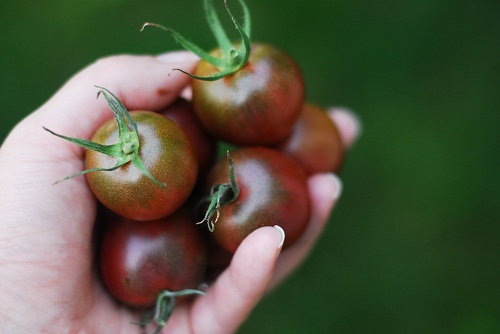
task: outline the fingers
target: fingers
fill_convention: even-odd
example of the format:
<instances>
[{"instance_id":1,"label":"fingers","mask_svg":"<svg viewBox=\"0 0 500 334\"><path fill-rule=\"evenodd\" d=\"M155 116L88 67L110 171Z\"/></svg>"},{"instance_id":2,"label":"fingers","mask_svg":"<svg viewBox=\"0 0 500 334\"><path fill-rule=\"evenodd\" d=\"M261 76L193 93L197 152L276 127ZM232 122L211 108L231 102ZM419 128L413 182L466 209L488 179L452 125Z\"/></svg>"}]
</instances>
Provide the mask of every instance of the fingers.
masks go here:
<instances>
[{"instance_id":1,"label":"fingers","mask_svg":"<svg viewBox=\"0 0 500 334\"><path fill-rule=\"evenodd\" d=\"M311 250L324 228L330 214L342 191L342 181L333 173L311 175L308 181L312 210L310 222L302 237L293 245L284 251L276 263L276 257L280 252L284 239L284 232L280 229L266 227L256 230L245 239L236 252L229 268L224 271L210 289L205 297L197 298L195 303L190 310L191 327L193 332L214 333L233 333L241 324L268 288L277 284L300 264ZM328 112L338 127L344 144L347 148L353 145L361 130L359 123L354 114L346 110L334 109Z\"/></svg>"},{"instance_id":2,"label":"fingers","mask_svg":"<svg viewBox=\"0 0 500 334\"><path fill-rule=\"evenodd\" d=\"M299 240L292 246L284 251L281 255L276 267L275 275L269 287L274 287L293 271L305 258L310 252L327 223L329 215L340 196L342 191L342 182L335 174L330 173L312 175L308 181L311 204L311 218L308 226L306 230ZM361 125L359 120L353 112L345 108L337 108L329 108L328 114L337 126L344 146L347 149L352 147L359 136L361 132Z\"/></svg>"},{"instance_id":3,"label":"fingers","mask_svg":"<svg viewBox=\"0 0 500 334\"><path fill-rule=\"evenodd\" d=\"M270 285L271 289L278 284L294 270L304 259L310 252L319 237L325 226L331 211L341 194L342 190L342 184L339 178L335 174L329 173L317 174L310 177L308 181L309 190L311 202L311 216L309 224L301 238L295 242L292 246L283 251L276 266L275 274Z\"/></svg>"},{"instance_id":4,"label":"fingers","mask_svg":"<svg viewBox=\"0 0 500 334\"><path fill-rule=\"evenodd\" d=\"M234 333L241 324L247 317L249 313L265 292L272 277L277 257L280 252L285 237L282 229L278 227L263 227L250 234L242 243L235 254L229 267L222 273L214 284L208 291L206 296L197 299L191 310L191 316L193 332L198 333L215 333L219 334Z\"/></svg>"}]
</instances>

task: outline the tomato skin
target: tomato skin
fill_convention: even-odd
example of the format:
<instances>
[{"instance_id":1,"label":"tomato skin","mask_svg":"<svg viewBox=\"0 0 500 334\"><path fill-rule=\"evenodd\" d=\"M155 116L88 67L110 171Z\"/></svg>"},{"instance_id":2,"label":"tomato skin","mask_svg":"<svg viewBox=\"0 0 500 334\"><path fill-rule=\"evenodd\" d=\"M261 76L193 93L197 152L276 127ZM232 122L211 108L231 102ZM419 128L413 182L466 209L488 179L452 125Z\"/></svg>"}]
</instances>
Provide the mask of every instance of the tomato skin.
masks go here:
<instances>
[{"instance_id":1,"label":"tomato skin","mask_svg":"<svg viewBox=\"0 0 500 334\"><path fill-rule=\"evenodd\" d=\"M143 308L153 306L158 293L163 290L178 291L184 289L196 289L203 278L206 266L206 244L201 232L182 210L158 220L139 222L118 216L106 226L100 250L100 266L102 277L106 287L115 298L126 305Z\"/></svg>"},{"instance_id":2,"label":"tomato skin","mask_svg":"<svg viewBox=\"0 0 500 334\"><path fill-rule=\"evenodd\" d=\"M129 113L137 123L140 140L140 147L139 156L147 170L159 181L166 183L166 187L162 188L155 184L133 165L129 163L114 171L94 172L86 174L89 185L95 195L102 203L113 211L125 217L137 220L149 220L161 218L174 212L181 206L190 194L196 181L198 164L194 148L185 132L174 122L157 113L146 111L134 111ZM117 124L113 118L102 125L93 136L92 141L107 145L118 143L118 135ZM94 151L88 150L85 159L85 168L104 167L108 168L116 165L116 159Z\"/></svg>"},{"instance_id":3,"label":"tomato skin","mask_svg":"<svg viewBox=\"0 0 500 334\"><path fill-rule=\"evenodd\" d=\"M253 43L248 63L234 74L219 80L208 82L194 79L192 83L193 95L192 102L198 117L206 129L216 137L233 144L240 145L262 145L275 143L285 138L290 132L301 110L305 94L305 87L303 77L297 64L288 54L273 46L266 44ZM206 76L218 70L205 61L201 61L194 74L201 76ZM216 50L213 54L220 57L220 50Z\"/></svg>"},{"instance_id":4,"label":"tomato skin","mask_svg":"<svg viewBox=\"0 0 500 334\"><path fill-rule=\"evenodd\" d=\"M183 98L178 98L169 108L162 112L162 114L177 123L186 133L190 139L196 151L199 163L199 174L202 175L206 173L214 162L216 153L216 143L214 138L205 130L196 116L191 103Z\"/></svg>"},{"instance_id":5,"label":"tomato skin","mask_svg":"<svg viewBox=\"0 0 500 334\"><path fill-rule=\"evenodd\" d=\"M308 175L325 172L337 172L340 170L344 156L344 150L339 132L335 124L324 109L312 104L305 104L292 132L289 137L275 147L289 156L301 165Z\"/></svg>"},{"instance_id":6,"label":"tomato skin","mask_svg":"<svg viewBox=\"0 0 500 334\"><path fill-rule=\"evenodd\" d=\"M245 147L231 153L234 164L235 177L240 191L238 198L234 201L221 207L219 217L212 235L219 244L230 253L234 253L239 245L248 234L260 227L267 226L280 225L284 230L286 234L284 247L291 245L299 238L308 224L310 213L310 203L306 176L297 164L279 152L268 148L260 147ZM228 163L226 159L221 159L210 172L207 179L207 185L221 184L229 182Z\"/></svg>"}]
</instances>

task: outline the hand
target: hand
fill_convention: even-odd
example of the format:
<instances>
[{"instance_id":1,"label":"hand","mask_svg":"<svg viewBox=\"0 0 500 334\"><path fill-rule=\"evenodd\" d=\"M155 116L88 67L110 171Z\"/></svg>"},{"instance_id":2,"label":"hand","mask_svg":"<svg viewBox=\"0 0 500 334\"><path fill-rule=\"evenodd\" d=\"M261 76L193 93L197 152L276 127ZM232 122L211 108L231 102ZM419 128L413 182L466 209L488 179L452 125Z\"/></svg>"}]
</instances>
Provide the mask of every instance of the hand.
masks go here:
<instances>
[{"instance_id":1,"label":"hand","mask_svg":"<svg viewBox=\"0 0 500 334\"><path fill-rule=\"evenodd\" d=\"M48 102L17 125L8 136L0 150L0 333L138 333L139 329L129 322L137 320L137 314L118 304L107 294L97 276L94 263L92 236L96 210L96 201L82 176L53 186L54 181L83 169L84 151L75 145L47 134L41 127L45 126L75 137L90 138L100 124L110 117L110 110L104 98L93 101L88 97L97 94L94 85L106 87L121 99L129 110L137 109L160 110L172 103L186 88L190 79L179 73L169 75L171 68L178 67L191 71L198 61L188 52L172 52L157 57L141 56L118 56L102 59L86 68L69 80ZM245 319L266 290L280 282L302 261L316 241L341 190L341 182L332 174L310 176L309 185L313 207L311 222L304 236L293 246L285 250L277 259L284 236L279 228L268 227L260 228L247 237L236 252L230 265L207 290L206 296L199 296L188 303L180 304L164 329L164 333L233 333ZM357 134L356 120L348 113L335 111L330 114L337 123L347 146L353 142Z\"/></svg>"}]
</instances>

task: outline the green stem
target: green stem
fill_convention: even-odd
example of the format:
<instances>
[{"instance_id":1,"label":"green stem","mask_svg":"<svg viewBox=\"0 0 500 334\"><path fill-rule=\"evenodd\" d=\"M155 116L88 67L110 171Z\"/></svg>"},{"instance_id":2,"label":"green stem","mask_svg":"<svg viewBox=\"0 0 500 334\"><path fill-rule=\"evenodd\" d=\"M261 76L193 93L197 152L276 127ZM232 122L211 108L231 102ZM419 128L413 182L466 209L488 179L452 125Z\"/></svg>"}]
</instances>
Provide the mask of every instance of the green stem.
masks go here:
<instances>
[{"instance_id":1,"label":"green stem","mask_svg":"<svg viewBox=\"0 0 500 334\"><path fill-rule=\"evenodd\" d=\"M147 311L142 318L140 322L132 322L132 324L139 325L144 331L147 325L153 322L156 323L156 328L153 334L159 334L167 323L174 311L176 302L175 301L177 297L189 295L204 295L206 294L202 291L194 289L184 289L186 290L174 291L164 290L160 292L157 296L155 305L152 316L150 317L151 311Z\"/></svg>"},{"instance_id":2,"label":"green stem","mask_svg":"<svg viewBox=\"0 0 500 334\"><path fill-rule=\"evenodd\" d=\"M141 30L142 32L146 26L152 26L161 29L170 33L178 43L186 49L196 54L203 60L216 67L219 71L213 74L205 76L198 76L178 68L174 68L173 70L179 71L195 79L209 81L217 80L235 73L239 70L247 63L251 49L250 37L251 31L251 17L248 8L243 0L238 0L243 12L243 24L240 24L232 13L227 4L227 0L223 0L226 11L238 32L240 39L237 47L231 42L226 33L213 5L213 0L204 0L205 15L209 26L217 42L218 46L222 52L221 58L215 57L187 39L173 29L154 23L144 23Z\"/></svg>"},{"instance_id":3,"label":"green stem","mask_svg":"<svg viewBox=\"0 0 500 334\"><path fill-rule=\"evenodd\" d=\"M205 199L204 202L210 202L209 206L207 210L203 219L199 222L197 224L207 223L207 226L210 232L213 232L220 215L220 208L225 205L234 202L238 198L240 191L238 184L237 186L234 170L234 163L228 149L227 153L227 157L229 164L229 169L230 183L217 184L212 187L210 196ZM215 220L212 218L216 214Z\"/></svg>"},{"instance_id":4,"label":"green stem","mask_svg":"<svg viewBox=\"0 0 500 334\"><path fill-rule=\"evenodd\" d=\"M229 54L230 50L234 48L224 29L223 28L216 11L213 5L213 0L204 0L205 15L208 23L217 42L219 46L223 52L223 54Z\"/></svg>"},{"instance_id":5,"label":"green stem","mask_svg":"<svg viewBox=\"0 0 500 334\"><path fill-rule=\"evenodd\" d=\"M110 168L99 167L88 169L72 175L68 176L61 180L54 182L56 183L92 172L97 172L112 171L121 167L130 162L154 183L159 186L165 188L166 184L157 180L147 169L143 164L139 157L140 143L137 124L119 98L105 88L98 86L94 86L99 89L97 96L103 95L107 101L109 106L112 110L117 123L119 142L111 145L104 145L81 138L75 138L62 135L55 132L45 127L43 129L56 136L78 145L88 150L94 151L116 158L117 162L115 166Z\"/></svg>"}]
</instances>

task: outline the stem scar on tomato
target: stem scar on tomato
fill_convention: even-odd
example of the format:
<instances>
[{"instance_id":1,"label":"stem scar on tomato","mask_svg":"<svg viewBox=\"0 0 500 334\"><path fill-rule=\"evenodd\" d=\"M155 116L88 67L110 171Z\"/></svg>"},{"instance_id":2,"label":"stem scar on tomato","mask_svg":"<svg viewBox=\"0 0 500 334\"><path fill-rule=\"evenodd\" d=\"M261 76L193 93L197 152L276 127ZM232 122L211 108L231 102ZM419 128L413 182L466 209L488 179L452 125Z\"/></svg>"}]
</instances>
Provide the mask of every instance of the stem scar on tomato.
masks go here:
<instances>
[{"instance_id":1,"label":"stem scar on tomato","mask_svg":"<svg viewBox=\"0 0 500 334\"><path fill-rule=\"evenodd\" d=\"M118 125L118 142L112 145L104 145L81 138L68 137L57 133L45 127L43 129L56 136L78 145L86 149L91 150L108 155L117 159L116 165L110 168L97 167L88 169L66 177L55 182L55 184L59 183L65 180L69 179L92 172L107 171L112 171L121 167L130 162L154 183L162 188L166 188L166 184L156 179L146 168L139 157L140 143L139 135L136 122L130 115L128 111L121 101L111 92L107 89L99 86L94 86L99 89L97 94L97 98L102 94L107 101L114 114L115 119Z\"/></svg>"},{"instance_id":2,"label":"stem scar on tomato","mask_svg":"<svg viewBox=\"0 0 500 334\"><path fill-rule=\"evenodd\" d=\"M219 19L213 4L213 0L204 0L204 4L206 19L222 53L222 58L215 57L187 39L173 29L154 23L147 22L143 24L141 31L143 31L145 27L150 26L158 28L168 32L174 37L174 39L186 49L194 53L207 62L217 68L220 71L206 76L199 76L188 72L178 68L172 69L181 72L195 79L207 81L214 81L233 74L239 70L247 63L250 53L251 16L248 8L243 0L238 0L243 12L243 25L237 21L227 5L227 0L224 0L224 5L227 12L240 36L241 40L238 47L233 44L227 35Z\"/></svg>"},{"instance_id":3,"label":"stem scar on tomato","mask_svg":"<svg viewBox=\"0 0 500 334\"><path fill-rule=\"evenodd\" d=\"M210 194L207 198L203 199L202 202L210 202L209 206L207 210L203 219L199 222L197 224L207 223L208 228L210 232L214 231L216 222L218 221L220 213L219 210L221 206L228 204L234 201L238 198L239 194L239 188L236 182L234 171L234 163L228 150L226 155L229 163L229 169L230 183L217 184L212 187ZM211 219L215 213L216 215L215 219Z\"/></svg>"}]
</instances>

